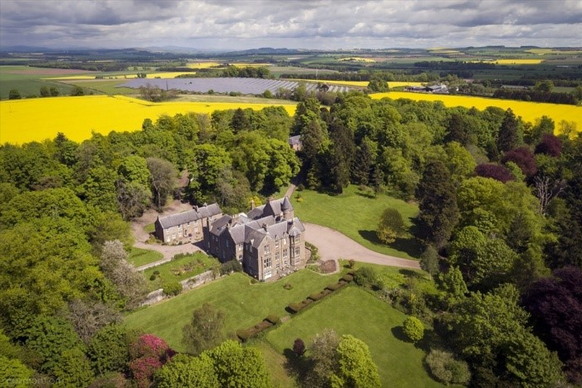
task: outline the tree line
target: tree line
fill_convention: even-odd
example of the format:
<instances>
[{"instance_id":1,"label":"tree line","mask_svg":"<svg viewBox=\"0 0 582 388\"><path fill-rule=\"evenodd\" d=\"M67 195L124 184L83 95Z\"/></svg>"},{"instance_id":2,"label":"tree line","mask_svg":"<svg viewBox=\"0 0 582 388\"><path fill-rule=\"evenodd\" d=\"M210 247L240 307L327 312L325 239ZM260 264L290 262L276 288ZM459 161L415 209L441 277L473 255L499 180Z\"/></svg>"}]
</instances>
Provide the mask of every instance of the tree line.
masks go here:
<instances>
[{"instance_id":1,"label":"tree line","mask_svg":"<svg viewBox=\"0 0 582 388\"><path fill-rule=\"evenodd\" d=\"M301 171L306 187L338 195L349 184L358 185L372 193L382 191L419 204L420 213L415 221L414 235L424 248L420 264L433 276L434 284L424 287L413 281L400 291L388 290L373 276L366 284L432 328L442 345L430 359L445 366L456 360L467 362L474 386L493 386L508 382L516 386L549 386L566 378L579 384L582 341L575 324L582 314L579 288L582 263L582 181L576 172L582 168L582 138L571 123L555 123L546 116L534 123L525 123L510 110L447 108L441 103L383 99L374 100L360 92L336 95L327 108L311 95L300 96L295 116L291 118L282 107L271 107L258 111L238 109L203 115L190 113L145 120L140 131L97 134L78 144L60 133L55 139L0 147L0 318L3 365L9 365L9 373L56 379L79 386L113 372L116 378L153 381L151 365L162 366L170 359L170 351L157 339L139 339L143 333L128 333L119 328L120 313L137 307L145 294L144 278L127 263L127 251L132 242L128 222L151 207L161 210L171 197L197 204L218 202L226 212L243 211L282 188ZM290 134L300 135L303 149L296 155L286 142ZM184 359L184 363L214 369L218 362ZM336 378L349 378L336 368ZM387 241L394 237L388 222ZM348 339L345 348L359 347ZM391 211L386 219L398 219Z\"/></svg>"}]
</instances>

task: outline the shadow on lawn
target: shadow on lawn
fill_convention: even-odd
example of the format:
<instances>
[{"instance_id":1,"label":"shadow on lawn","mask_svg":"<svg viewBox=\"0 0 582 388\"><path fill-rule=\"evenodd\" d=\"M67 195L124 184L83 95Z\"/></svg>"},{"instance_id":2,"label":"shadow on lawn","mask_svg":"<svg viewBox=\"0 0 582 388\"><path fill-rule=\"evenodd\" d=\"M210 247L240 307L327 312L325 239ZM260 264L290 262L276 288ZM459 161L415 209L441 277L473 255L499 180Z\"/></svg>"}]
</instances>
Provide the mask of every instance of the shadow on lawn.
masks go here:
<instances>
[{"instance_id":1,"label":"shadow on lawn","mask_svg":"<svg viewBox=\"0 0 582 388\"><path fill-rule=\"evenodd\" d=\"M422 252L422 245L416 238L412 237L405 238L398 238L392 243L388 245L392 248L401 252L407 253L409 255L413 257L418 258ZM382 243L377 236L376 231L372 230L359 230L358 232L360 236L369 242L377 246L386 246L387 244Z\"/></svg>"},{"instance_id":2,"label":"shadow on lawn","mask_svg":"<svg viewBox=\"0 0 582 388\"><path fill-rule=\"evenodd\" d=\"M305 381L310 369L310 364L305 356L301 357L297 356L290 348L286 348L283 353L286 359L284 366L288 373L293 376L296 376L298 381Z\"/></svg>"}]
</instances>

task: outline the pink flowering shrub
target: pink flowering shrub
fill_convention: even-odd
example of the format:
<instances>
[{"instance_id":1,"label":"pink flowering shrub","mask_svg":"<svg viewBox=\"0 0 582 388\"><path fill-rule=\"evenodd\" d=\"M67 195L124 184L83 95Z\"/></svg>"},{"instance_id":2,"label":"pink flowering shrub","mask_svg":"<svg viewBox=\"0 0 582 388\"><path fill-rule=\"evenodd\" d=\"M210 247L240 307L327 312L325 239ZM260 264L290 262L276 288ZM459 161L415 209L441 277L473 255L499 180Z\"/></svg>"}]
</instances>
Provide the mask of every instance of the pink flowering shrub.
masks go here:
<instances>
[{"instance_id":1,"label":"pink flowering shrub","mask_svg":"<svg viewBox=\"0 0 582 388\"><path fill-rule=\"evenodd\" d=\"M132 361L128 364L131 371L133 377L139 388L146 388L150 386L154 372L158 369L162 367L162 363L160 359L154 356L147 357L142 357Z\"/></svg>"},{"instance_id":2,"label":"pink flowering shrub","mask_svg":"<svg viewBox=\"0 0 582 388\"><path fill-rule=\"evenodd\" d=\"M150 387L154 372L168 362L175 353L163 339L150 334L146 334L139 337L130 347L130 352L132 361L128 364L129 368L134 379L140 388L145 387Z\"/></svg>"}]
</instances>

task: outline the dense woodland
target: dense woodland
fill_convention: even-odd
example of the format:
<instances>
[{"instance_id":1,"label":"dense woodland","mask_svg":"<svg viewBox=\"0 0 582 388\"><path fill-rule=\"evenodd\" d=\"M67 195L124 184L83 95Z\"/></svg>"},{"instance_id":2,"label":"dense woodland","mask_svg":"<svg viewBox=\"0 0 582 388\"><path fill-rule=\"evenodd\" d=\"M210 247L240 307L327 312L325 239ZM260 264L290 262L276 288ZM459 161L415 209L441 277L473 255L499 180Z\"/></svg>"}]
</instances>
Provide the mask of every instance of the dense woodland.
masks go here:
<instances>
[{"instance_id":1,"label":"dense woodland","mask_svg":"<svg viewBox=\"0 0 582 388\"><path fill-rule=\"evenodd\" d=\"M123 328L121 314L137 307L146 293L143 277L125 261L132 241L128 222L152 207L160 210L171 197L197 204L218 202L225 212L247 210L252 198L258 202L285 187L299 173L304 186L336 195L352 183L373 194L380 191L418 203L420 211L412 231L424 248L420 264L435 280L429 287L412 284L401 290L385 290L372 273L358 272L356 282L419 319L433 334L440 347L431 352L431 364L441 362L441 372L431 371L442 382L459 382L478 387L549 387L582 384L582 176L582 136L554 136L556 123L545 117L535 123L525 123L510 110L446 109L442 103L373 100L361 92L334 96L326 107L315 96L303 95L293 118L282 108L222 111L207 115L185 114L144 121L142 131L97 135L79 144L59 135L55 139L21 145L0 145L0 378L27 379L35 376L36 385L75 386L133 383L139 386L187 384L198 386L269 386L266 367L255 349L228 341L213 349L214 343L178 356L159 338ZM357 339L322 332L319 353L313 352L314 371L305 384L325 386L342 383L379 385L369 363L359 359L362 375L348 375L342 367L353 353L369 357ZM288 135L301 135L303 150L296 155L287 144ZM327 365L331 351L341 361Z\"/></svg>"}]
</instances>

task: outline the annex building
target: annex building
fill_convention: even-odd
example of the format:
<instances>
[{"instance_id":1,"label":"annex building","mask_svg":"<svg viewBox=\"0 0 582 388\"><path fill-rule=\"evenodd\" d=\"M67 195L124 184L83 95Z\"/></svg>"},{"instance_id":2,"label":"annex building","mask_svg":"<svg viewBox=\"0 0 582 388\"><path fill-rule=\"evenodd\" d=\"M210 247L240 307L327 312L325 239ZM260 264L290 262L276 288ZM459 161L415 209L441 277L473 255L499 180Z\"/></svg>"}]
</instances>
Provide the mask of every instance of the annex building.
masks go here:
<instances>
[{"instance_id":1,"label":"annex building","mask_svg":"<svg viewBox=\"0 0 582 388\"><path fill-rule=\"evenodd\" d=\"M254 207L247 213L240 213L236 215L223 215L216 203L190 211L161 218L156 221L156 237L169 243L181 241L195 242L203 241L208 253L216 257L223 263L232 260L238 260L246 273L261 281L279 278L304 267L307 259L305 244L305 227L295 215L293 207L288 197L276 200L270 199L265 205Z\"/></svg>"}]
</instances>

